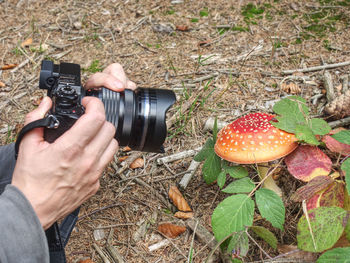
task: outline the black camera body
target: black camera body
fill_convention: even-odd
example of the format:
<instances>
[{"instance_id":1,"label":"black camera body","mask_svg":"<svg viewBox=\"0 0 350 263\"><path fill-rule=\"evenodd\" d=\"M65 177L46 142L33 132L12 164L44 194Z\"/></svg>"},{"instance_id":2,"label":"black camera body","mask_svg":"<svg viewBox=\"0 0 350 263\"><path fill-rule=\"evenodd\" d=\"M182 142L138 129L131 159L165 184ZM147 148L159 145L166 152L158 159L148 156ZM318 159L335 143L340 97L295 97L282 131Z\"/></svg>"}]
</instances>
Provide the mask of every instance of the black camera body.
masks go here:
<instances>
[{"instance_id":1,"label":"black camera body","mask_svg":"<svg viewBox=\"0 0 350 263\"><path fill-rule=\"evenodd\" d=\"M85 96L93 96L98 98L104 103L106 115L106 119L116 126L116 131L115 137L118 141L120 146L130 146L130 149L148 152L164 152L162 145L166 137L167 131L165 120L167 110L174 104L176 100L174 92L163 89L137 89L136 91L128 90L121 92L116 92L102 87L98 89L94 90L85 91L81 84L80 69L80 65L71 63L60 63L59 65L47 60L42 61L39 85L40 89L47 89L47 95L53 100L53 105L49 113L55 120L55 128L45 128L44 133L45 140L49 142L53 142L73 125L84 113L84 108L81 103L81 99Z\"/></svg>"}]
</instances>

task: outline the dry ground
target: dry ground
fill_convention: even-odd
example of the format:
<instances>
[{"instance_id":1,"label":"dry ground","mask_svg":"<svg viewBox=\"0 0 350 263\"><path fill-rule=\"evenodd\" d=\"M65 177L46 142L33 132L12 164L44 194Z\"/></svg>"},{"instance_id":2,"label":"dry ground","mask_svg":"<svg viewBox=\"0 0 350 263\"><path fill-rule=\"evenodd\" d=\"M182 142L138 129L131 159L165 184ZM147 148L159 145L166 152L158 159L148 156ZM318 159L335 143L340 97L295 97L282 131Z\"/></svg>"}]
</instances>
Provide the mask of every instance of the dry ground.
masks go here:
<instances>
[{"instance_id":1,"label":"dry ground","mask_svg":"<svg viewBox=\"0 0 350 263\"><path fill-rule=\"evenodd\" d=\"M165 143L166 155L196 148L202 145L211 133L202 130L204 121L211 116L223 121L230 121L245 113L258 110L267 112L271 111L270 102L288 94L281 84L290 81L281 74L282 70L301 68L346 61L350 61L349 36L349 1L304 1L278 0L272 1L220 0L197 1L193 0L173 1L168 0L60 1L0 0L0 66L15 63L19 65L12 70L0 70L0 81L6 85L0 86L0 141L3 145L14 140L26 113L35 108L44 93L37 88L41 60L45 58L82 64L84 81L94 72L114 62L121 63L130 79L136 82L139 87L166 88L176 90L178 101L168 114L177 118L169 130L169 136ZM117 162L107 170L101 181L101 190L82 207L79 221L68 245L67 252L70 263L87 256L95 262L103 262L92 245L104 246L106 238L95 242L93 234L98 227L114 225L113 245L117 247L127 262L186 262L191 243L193 233L190 229L166 246L154 252L148 252L148 246L163 238L157 231L157 225L162 222L186 223L174 218L169 208L161 200L158 195L167 199L167 189L181 180L181 173L188 169L192 157L157 166L156 161L160 154L142 153L146 166L134 170L126 169L121 176L116 172ZM211 212L225 196L220 193L216 185L209 186L204 183L199 169L188 186L183 192L198 219L210 231ZM296 244L296 223L301 215L300 207L288 199L299 184L286 173L280 176L279 183L284 192L284 201L287 209L285 231L281 232L271 228L277 236L280 244ZM293 81L300 89L297 93L310 101L315 114L321 114L325 99L322 95L322 70L305 74ZM194 262L203 262L211 250L204 242L196 238L193 245L195 253ZM245 262L261 260L266 257L259 248L252 245ZM336 86L340 83L339 76L350 73L347 65L331 71ZM134 235L141 225L147 226L146 234L135 240ZM138 175L145 175L138 179L148 184L149 188L132 179L121 181L121 177L132 177ZM280 254L257 239L262 248L272 256ZM28 46L20 46L29 37L34 41ZM257 219L257 223L269 227L265 221ZM107 237L111 228L106 227L104 231ZM171 32L159 32L159 28L164 28ZM312 104L311 97L319 99Z\"/></svg>"}]
</instances>

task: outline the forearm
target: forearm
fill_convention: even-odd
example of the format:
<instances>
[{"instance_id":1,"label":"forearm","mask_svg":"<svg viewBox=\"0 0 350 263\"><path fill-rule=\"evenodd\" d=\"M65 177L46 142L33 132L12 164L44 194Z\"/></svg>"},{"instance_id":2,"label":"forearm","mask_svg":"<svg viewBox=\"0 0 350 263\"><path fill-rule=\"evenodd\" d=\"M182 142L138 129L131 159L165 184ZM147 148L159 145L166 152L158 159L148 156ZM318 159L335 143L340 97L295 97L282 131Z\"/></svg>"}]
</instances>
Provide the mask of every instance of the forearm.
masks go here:
<instances>
[{"instance_id":1,"label":"forearm","mask_svg":"<svg viewBox=\"0 0 350 263\"><path fill-rule=\"evenodd\" d=\"M0 236L0 262L4 263L11 262L49 262L49 256L46 238L43 228L30 203L20 191L15 187L9 184L0 196L0 225L1 229Z\"/></svg>"}]
</instances>

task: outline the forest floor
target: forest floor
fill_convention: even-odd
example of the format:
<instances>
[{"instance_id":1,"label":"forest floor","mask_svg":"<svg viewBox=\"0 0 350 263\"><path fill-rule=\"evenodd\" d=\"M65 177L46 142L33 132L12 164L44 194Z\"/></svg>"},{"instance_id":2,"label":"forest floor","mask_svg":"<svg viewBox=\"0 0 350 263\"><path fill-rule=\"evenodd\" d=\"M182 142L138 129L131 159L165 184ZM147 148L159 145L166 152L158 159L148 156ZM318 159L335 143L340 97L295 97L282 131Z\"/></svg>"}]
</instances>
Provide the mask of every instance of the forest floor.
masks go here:
<instances>
[{"instance_id":1,"label":"forest floor","mask_svg":"<svg viewBox=\"0 0 350 263\"><path fill-rule=\"evenodd\" d=\"M192 244L194 230L187 221L173 217L174 208L168 199L168 188L179 183L193 159L193 155L169 163L159 164L157 158L199 148L212 134L203 128L208 117L217 117L219 121L230 122L246 113L259 111L272 112L273 103L286 95L295 94L307 99L313 115L328 119L323 110L326 100L323 78L324 70L285 75L282 71L350 61L350 2L337 0L311 0L307 1L273 0L250 1L218 0L197 1L185 0L156 0L66 1L0 0L0 65L17 64L13 69L0 71L0 144L13 142L23 122L25 114L36 107L45 93L37 87L42 59L50 59L57 63L62 61L80 64L82 68L82 81L114 62L122 64L129 78L142 88L166 88L176 92L177 102L168 112L169 125L164 154L128 152L122 150L116 155L114 163L106 169L99 192L82 206L79 219L67 247L67 255L71 263L88 257L94 262L104 262L95 248L105 249L108 235L113 228L113 232L108 242L116 247L126 262L188 262L189 252L193 247L193 262L204 262L211 251L210 241L196 236ZM256 237L257 246L252 242L244 262L261 261L266 258L265 252L273 257L296 249L296 225L302 213L300 204L291 201L290 197L301 184L283 169L278 181L283 193L283 199L286 209L286 222L283 231L275 229L261 218L256 218L256 224L266 226L278 237L278 250L271 249L267 243ZM226 197L216 185L204 184L200 166L186 188L180 190L194 212L193 220L211 232L211 215L217 204ZM164 221L186 226L187 231L173 239L168 239L157 231L157 226ZM336 88L342 83L341 76L349 74L350 65L329 69ZM145 162L140 168L131 169L120 162L119 157L129 155L129 159L139 157ZM148 247L163 240L168 240L165 246L151 252ZM312 256L304 261L313 261L316 257ZM252 171L251 178L256 179L256 174Z\"/></svg>"}]
</instances>

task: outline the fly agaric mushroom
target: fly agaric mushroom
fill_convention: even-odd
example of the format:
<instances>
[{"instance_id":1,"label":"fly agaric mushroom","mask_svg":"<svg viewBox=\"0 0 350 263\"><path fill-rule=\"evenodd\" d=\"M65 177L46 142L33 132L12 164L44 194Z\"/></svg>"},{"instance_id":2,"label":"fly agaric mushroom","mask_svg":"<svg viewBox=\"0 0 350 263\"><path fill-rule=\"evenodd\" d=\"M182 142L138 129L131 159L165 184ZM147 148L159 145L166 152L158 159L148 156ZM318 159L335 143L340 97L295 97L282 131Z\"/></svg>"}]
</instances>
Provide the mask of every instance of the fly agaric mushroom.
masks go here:
<instances>
[{"instance_id":1,"label":"fly agaric mushroom","mask_svg":"<svg viewBox=\"0 0 350 263\"><path fill-rule=\"evenodd\" d=\"M230 162L241 164L266 163L278 159L287 155L293 151L298 146L297 141L294 135L281 130L270 124L270 122L274 117L274 115L263 113L251 113L240 118L229 124L218 133L217 140L214 149L217 155ZM274 191L280 196L282 195L281 189L276 184L271 176L264 180L264 187ZM267 165L258 165L259 175L262 180L265 177L268 169L264 169Z\"/></svg>"}]
</instances>

